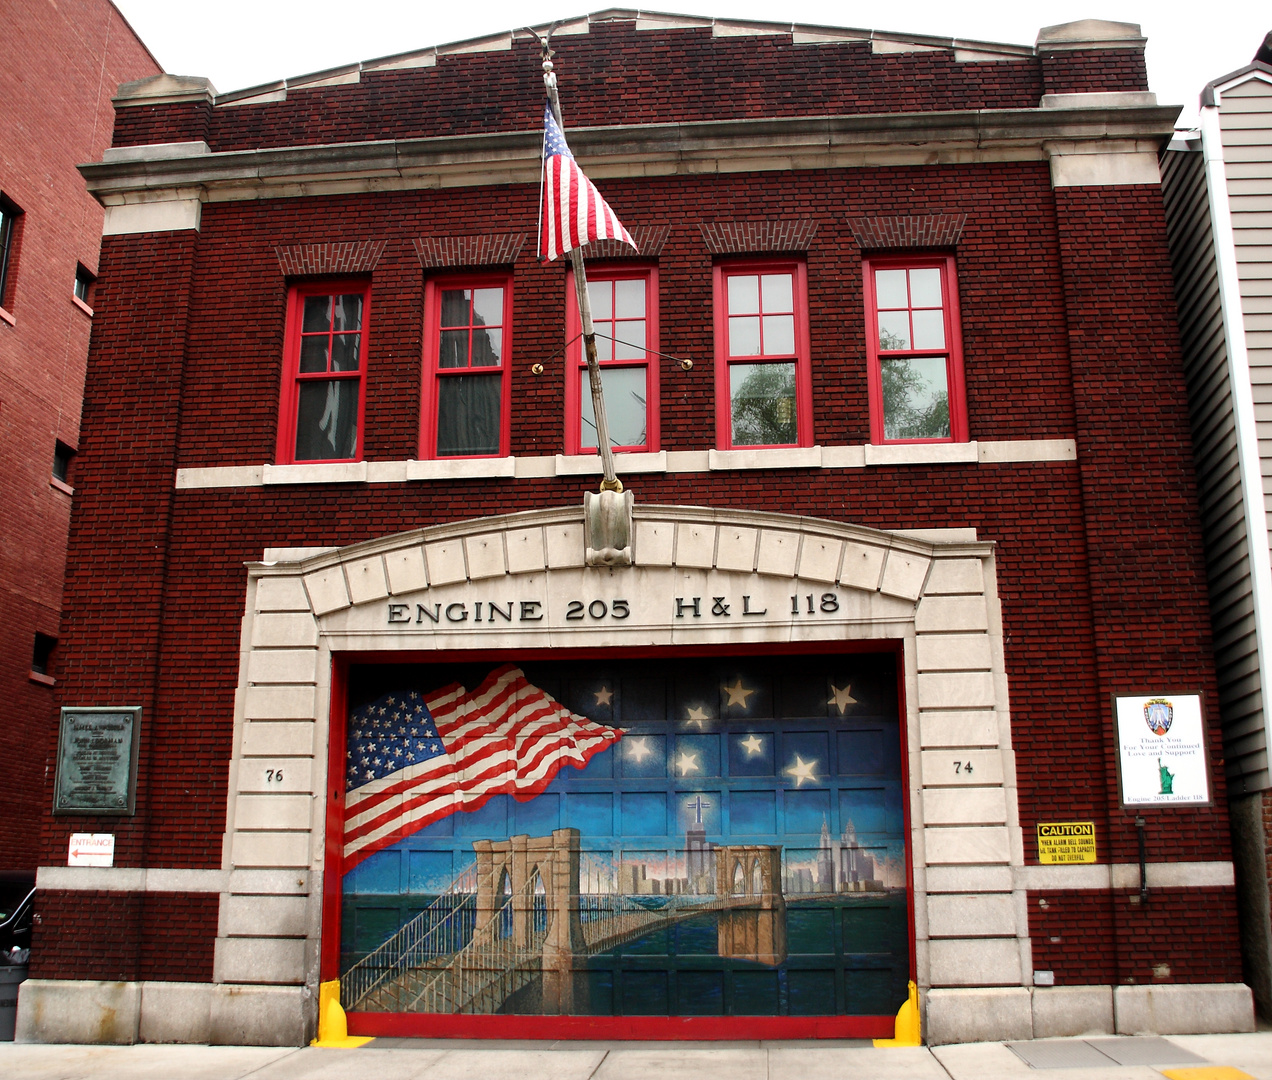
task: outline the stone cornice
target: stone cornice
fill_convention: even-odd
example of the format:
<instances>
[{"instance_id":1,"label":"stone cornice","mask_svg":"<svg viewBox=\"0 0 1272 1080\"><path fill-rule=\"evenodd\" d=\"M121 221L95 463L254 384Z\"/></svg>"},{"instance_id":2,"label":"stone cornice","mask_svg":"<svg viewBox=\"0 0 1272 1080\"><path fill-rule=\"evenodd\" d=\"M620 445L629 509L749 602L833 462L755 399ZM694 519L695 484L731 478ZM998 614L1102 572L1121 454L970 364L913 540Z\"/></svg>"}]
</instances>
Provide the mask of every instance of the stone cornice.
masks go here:
<instances>
[{"instance_id":1,"label":"stone cornice","mask_svg":"<svg viewBox=\"0 0 1272 1080\"><path fill-rule=\"evenodd\" d=\"M1013 160L1046 160L1060 154L1156 152L1171 136L1177 108L1146 106L1069 109L980 110L855 115L579 128L570 131L571 146L593 179L686 174L917 164L950 164ZM172 145L131 148L129 156L80 166L89 190L105 205L186 199L210 202L352 192L538 182L541 135L536 131L422 139L377 141L208 153L200 145L175 154Z\"/></svg>"}]
</instances>

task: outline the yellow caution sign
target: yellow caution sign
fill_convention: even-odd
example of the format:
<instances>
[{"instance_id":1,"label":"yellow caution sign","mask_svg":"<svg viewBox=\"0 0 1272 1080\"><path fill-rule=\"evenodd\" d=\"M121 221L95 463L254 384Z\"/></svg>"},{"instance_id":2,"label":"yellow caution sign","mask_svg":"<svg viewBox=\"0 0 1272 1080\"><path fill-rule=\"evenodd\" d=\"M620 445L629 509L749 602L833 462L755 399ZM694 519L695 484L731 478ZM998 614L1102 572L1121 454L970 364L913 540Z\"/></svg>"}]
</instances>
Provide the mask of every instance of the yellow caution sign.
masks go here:
<instances>
[{"instance_id":1,"label":"yellow caution sign","mask_svg":"<svg viewBox=\"0 0 1272 1080\"><path fill-rule=\"evenodd\" d=\"M1037 825L1038 860L1042 864L1095 863L1097 855L1095 822L1073 822L1041 823Z\"/></svg>"}]
</instances>

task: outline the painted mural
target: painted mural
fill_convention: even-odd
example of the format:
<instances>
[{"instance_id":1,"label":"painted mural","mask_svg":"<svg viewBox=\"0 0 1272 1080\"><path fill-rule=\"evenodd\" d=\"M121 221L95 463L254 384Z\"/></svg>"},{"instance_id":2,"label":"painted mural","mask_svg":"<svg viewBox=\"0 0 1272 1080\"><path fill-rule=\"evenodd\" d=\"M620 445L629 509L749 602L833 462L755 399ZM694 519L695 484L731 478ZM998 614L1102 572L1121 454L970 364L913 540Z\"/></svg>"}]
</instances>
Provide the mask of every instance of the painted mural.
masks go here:
<instances>
[{"instance_id":1,"label":"painted mural","mask_svg":"<svg viewBox=\"0 0 1272 1080\"><path fill-rule=\"evenodd\" d=\"M366 1012L619 1015L892 1015L904 999L910 973L900 738L894 657L889 654L485 665L364 665L351 670L346 756L341 994L346 1009Z\"/></svg>"}]
</instances>

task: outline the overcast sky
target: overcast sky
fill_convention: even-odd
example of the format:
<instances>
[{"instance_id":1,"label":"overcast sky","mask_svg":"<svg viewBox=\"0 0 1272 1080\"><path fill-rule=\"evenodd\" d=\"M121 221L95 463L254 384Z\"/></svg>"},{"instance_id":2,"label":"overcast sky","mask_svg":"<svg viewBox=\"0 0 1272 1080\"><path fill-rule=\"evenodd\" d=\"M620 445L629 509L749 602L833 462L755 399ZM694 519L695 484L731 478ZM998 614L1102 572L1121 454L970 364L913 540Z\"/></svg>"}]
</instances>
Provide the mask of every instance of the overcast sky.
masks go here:
<instances>
[{"instance_id":1,"label":"overcast sky","mask_svg":"<svg viewBox=\"0 0 1272 1080\"><path fill-rule=\"evenodd\" d=\"M164 68L174 74L207 76L221 93L335 66L575 16L604 7L594 0L480 0L476 3L422 3L405 0L219 0L213 9L177 0L115 0ZM1272 5L1266 0L1057 0L954 3L949 0L892 0L885 4L858 4L820 0L668 0L650 10L720 17L864 28L1032 45L1040 27L1089 17L1140 24L1147 39L1149 84L1161 103L1186 106L1180 124L1196 117L1198 92L1209 81L1249 63L1265 33L1272 29Z\"/></svg>"}]
</instances>

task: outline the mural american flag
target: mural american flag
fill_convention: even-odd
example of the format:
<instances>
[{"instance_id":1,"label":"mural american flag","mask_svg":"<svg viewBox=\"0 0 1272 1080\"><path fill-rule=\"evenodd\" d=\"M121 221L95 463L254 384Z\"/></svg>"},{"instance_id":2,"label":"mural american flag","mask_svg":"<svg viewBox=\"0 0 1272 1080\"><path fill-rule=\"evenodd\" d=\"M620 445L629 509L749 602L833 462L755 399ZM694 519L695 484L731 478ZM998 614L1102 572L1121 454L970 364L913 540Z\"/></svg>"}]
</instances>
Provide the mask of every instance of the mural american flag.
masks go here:
<instances>
[{"instance_id":1,"label":"mural american flag","mask_svg":"<svg viewBox=\"0 0 1272 1080\"><path fill-rule=\"evenodd\" d=\"M505 665L492 671L472 693L459 684L450 684L425 697L414 691L386 694L352 712L349 722L346 768L344 867L346 871L376 852L450 814L476 810L494 796L506 793L523 800L535 797L566 765L582 769L593 755L618 743L622 732L569 711L546 692L528 682L519 667Z\"/></svg>"}]
</instances>

